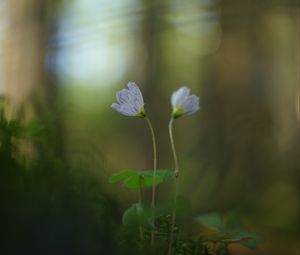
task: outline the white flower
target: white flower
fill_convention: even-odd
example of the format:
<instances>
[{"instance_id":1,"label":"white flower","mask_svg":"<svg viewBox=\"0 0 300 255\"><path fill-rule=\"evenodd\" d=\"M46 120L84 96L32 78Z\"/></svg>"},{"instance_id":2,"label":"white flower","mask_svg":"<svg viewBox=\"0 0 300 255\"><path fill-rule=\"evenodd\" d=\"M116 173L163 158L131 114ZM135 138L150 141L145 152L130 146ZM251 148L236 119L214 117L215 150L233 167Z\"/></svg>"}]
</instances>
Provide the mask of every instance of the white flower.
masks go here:
<instances>
[{"instance_id":1,"label":"white flower","mask_svg":"<svg viewBox=\"0 0 300 255\"><path fill-rule=\"evenodd\" d=\"M173 107L172 117L177 118L183 115L190 115L196 112L200 109L199 104L199 97L195 95L189 95L190 91L190 89L184 86L173 92L172 96L171 97L171 103Z\"/></svg>"},{"instance_id":2,"label":"white flower","mask_svg":"<svg viewBox=\"0 0 300 255\"><path fill-rule=\"evenodd\" d=\"M118 102L119 103L114 103L110 106L122 114L128 116L132 116L136 117L143 118L146 116L144 108L144 102L142 94L138 86L133 82L129 82L127 86L128 86L128 89L123 89L117 92L116 94L116 98Z\"/></svg>"}]
</instances>

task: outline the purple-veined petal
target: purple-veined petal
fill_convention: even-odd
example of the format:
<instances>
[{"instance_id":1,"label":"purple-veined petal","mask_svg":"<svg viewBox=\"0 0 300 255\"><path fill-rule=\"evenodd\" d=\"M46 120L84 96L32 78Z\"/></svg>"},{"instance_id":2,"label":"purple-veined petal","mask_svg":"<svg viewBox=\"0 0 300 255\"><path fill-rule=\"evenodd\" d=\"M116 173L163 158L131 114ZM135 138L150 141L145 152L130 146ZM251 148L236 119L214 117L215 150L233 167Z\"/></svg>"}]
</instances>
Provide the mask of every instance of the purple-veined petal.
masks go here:
<instances>
[{"instance_id":1,"label":"purple-veined petal","mask_svg":"<svg viewBox=\"0 0 300 255\"><path fill-rule=\"evenodd\" d=\"M190 92L189 88L188 88L184 86L184 87L179 88L177 91L173 92L171 99L172 106L175 107L182 104L184 101L188 96Z\"/></svg>"},{"instance_id":2,"label":"purple-veined petal","mask_svg":"<svg viewBox=\"0 0 300 255\"><path fill-rule=\"evenodd\" d=\"M117 91L116 96L117 101L121 104L130 101L131 96L129 90L125 89L121 89L123 90Z\"/></svg>"},{"instance_id":3,"label":"purple-veined petal","mask_svg":"<svg viewBox=\"0 0 300 255\"><path fill-rule=\"evenodd\" d=\"M130 104L125 103L121 105L119 111L121 113L124 115L129 116L133 116L137 114L137 113L132 107Z\"/></svg>"},{"instance_id":4,"label":"purple-veined petal","mask_svg":"<svg viewBox=\"0 0 300 255\"><path fill-rule=\"evenodd\" d=\"M140 112L143 106L137 98L134 98L134 99L130 101L130 104L132 107L137 113Z\"/></svg>"},{"instance_id":5,"label":"purple-veined petal","mask_svg":"<svg viewBox=\"0 0 300 255\"><path fill-rule=\"evenodd\" d=\"M145 118L144 103L142 95L142 94L140 90L136 84L132 82L128 82L128 89L123 89L117 92L116 94L116 98L118 103L114 103L112 104L112 108L113 108L122 114L128 116L133 116L141 118Z\"/></svg>"},{"instance_id":6,"label":"purple-veined petal","mask_svg":"<svg viewBox=\"0 0 300 255\"><path fill-rule=\"evenodd\" d=\"M136 83L132 82L129 82L127 86L128 86L130 93L132 93L132 96L133 94L135 98L139 101L140 105L144 105L144 102L142 94L139 88Z\"/></svg>"},{"instance_id":7,"label":"purple-veined petal","mask_svg":"<svg viewBox=\"0 0 300 255\"><path fill-rule=\"evenodd\" d=\"M198 111L200 109L199 104L199 97L195 96L196 95L192 95L190 96L184 101L182 105L184 109L184 112L189 115L194 113Z\"/></svg>"},{"instance_id":8,"label":"purple-veined petal","mask_svg":"<svg viewBox=\"0 0 300 255\"><path fill-rule=\"evenodd\" d=\"M129 100L126 103L130 105L132 109L133 109L137 112L139 112L143 105L140 101L140 100L135 93L131 91L127 91L129 92L128 95Z\"/></svg>"},{"instance_id":9,"label":"purple-veined petal","mask_svg":"<svg viewBox=\"0 0 300 255\"><path fill-rule=\"evenodd\" d=\"M120 105L115 103L114 103L110 106L114 109L120 113L127 116L134 116L136 113L129 104L125 103Z\"/></svg>"}]
</instances>

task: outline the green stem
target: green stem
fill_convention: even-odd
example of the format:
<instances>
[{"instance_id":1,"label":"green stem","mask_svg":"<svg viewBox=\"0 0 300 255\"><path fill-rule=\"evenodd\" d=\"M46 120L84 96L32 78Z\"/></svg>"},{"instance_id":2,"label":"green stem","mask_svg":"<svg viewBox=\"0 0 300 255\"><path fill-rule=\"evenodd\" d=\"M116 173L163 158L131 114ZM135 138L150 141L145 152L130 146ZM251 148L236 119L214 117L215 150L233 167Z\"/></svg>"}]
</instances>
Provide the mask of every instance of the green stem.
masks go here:
<instances>
[{"instance_id":1,"label":"green stem","mask_svg":"<svg viewBox=\"0 0 300 255\"><path fill-rule=\"evenodd\" d=\"M174 230L176 218L176 214L177 202L179 190L179 167L177 155L176 151L175 146L173 135L173 129L172 131L173 126L174 118L172 117L169 123L169 131L170 141L174 159L175 168L174 172L175 178L175 188L174 199L172 215L171 221L170 234L168 249L168 255L171 255L172 253L172 248L174 240Z\"/></svg>"},{"instance_id":2,"label":"green stem","mask_svg":"<svg viewBox=\"0 0 300 255\"><path fill-rule=\"evenodd\" d=\"M152 222L154 226L155 208L155 202L156 186L155 182L156 178L157 164L157 154L156 145L156 141L154 133L153 127L149 118L147 117L145 117L146 120L150 130L153 146L153 176L152 195L151 203L152 213ZM154 241L154 230L152 230L151 233L151 245L153 245Z\"/></svg>"},{"instance_id":3,"label":"green stem","mask_svg":"<svg viewBox=\"0 0 300 255\"><path fill-rule=\"evenodd\" d=\"M173 126L174 118L172 117L169 123L169 133L171 146L173 154L175 167L175 177L177 177L179 171L179 167L177 155L176 151L175 146L173 135L173 129L172 131Z\"/></svg>"}]
</instances>

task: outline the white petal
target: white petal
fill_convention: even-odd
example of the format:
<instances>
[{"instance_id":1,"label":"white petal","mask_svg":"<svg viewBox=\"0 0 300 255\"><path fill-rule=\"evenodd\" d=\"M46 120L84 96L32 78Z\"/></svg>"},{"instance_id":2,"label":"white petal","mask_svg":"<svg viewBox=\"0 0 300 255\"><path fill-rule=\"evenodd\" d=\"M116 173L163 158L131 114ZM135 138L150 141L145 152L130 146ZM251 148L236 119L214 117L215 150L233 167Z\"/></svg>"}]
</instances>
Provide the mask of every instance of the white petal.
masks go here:
<instances>
[{"instance_id":1,"label":"white petal","mask_svg":"<svg viewBox=\"0 0 300 255\"><path fill-rule=\"evenodd\" d=\"M140 112L143 106L137 98L134 98L130 103L130 104L132 107L137 113Z\"/></svg>"},{"instance_id":2,"label":"white petal","mask_svg":"<svg viewBox=\"0 0 300 255\"><path fill-rule=\"evenodd\" d=\"M119 91L116 93L116 97L118 104L117 103L113 103L111 107L113 108L122 114L128 116L136 116L142 113L144 114L144 103L141 91L140 90L136 84L132 82L129 82L127 86L128 86L128 89L123 89Z\"/></svg>"},{"instance_id":3,"label":"white petal","mask_svg":"<svg viewBox=\"0 0 300 255\"><path fill-rule=\"evenodd\" d=\"M189 115L194 113L198 111L200 109L199 104L199 97L195 96L196 95L192 95L190 96L184 101L182 105L185 111L185 113Z\"/></svg>"},{"instance_id":4,"label":"white petal","mask_svg":"<svg viewBox=\"0 0 300 255\"><path fill-rule=\"evenodd\" d=\"M142 94L139 88L136 83L132 82L129 82L127 86L128 86L130 93L139 101L140 105L144 105L144 102Z\"/></svg>"},{"instance_id":5,"label":"white petal","mask_svg":"<svg viewBox=\"0 0 300 255\"><path fill-rule=\"evenodd\" d=\"M125 103L123 104L122 104L119 110L119 112L123 114L123 115L130 116L135 116L138 112L135 111L130 104Z\"/></svg>"},{"instance_id":6,"label":"white petal","mask_svg":"<svg viewBox=\"0 0 300 255\"><path fill-rule=\"evenodd\" d=\"M117 100L120 104L125 103L129 101L131 96L130 97L130 93L129 90L125 89L123 89L119 91L116 94L116 98Z\"/></svg>"},{"instance_id":7,"label":"white petal","mask_svg":"<svg viewBox=\"0 0 300 255\"><path fill-rule=\"evenodd\" d=\"M182 104L188 96L190 92L189 88L188 88L184 86L184 87L179 88L177 91L173 92L171 99L172 106L174 107L182 105Z\"/></svg>"},{"instance_id":8,"label":"white petal","mask_svg":"<svg viewBox=\"0 0 300 255\"><path fill-rule=\"evenodd\" d=\"M127 116L135 116L136 112L132 109L131 105L130 105L126 103L120 105L115 103L114 103L110 106L114 109L120 113Z\"/></svg>"},{"instance_id":9,"label":"white petal","mask_svg":"<svg viewBox=\"0 0 300 255\"><path fill-rule=\"evenodd\" d=\"M120 107L120 105L116 103L113 103L111 106L112 108L118 111L119 111Z\"/></svg>"}]
</instances>

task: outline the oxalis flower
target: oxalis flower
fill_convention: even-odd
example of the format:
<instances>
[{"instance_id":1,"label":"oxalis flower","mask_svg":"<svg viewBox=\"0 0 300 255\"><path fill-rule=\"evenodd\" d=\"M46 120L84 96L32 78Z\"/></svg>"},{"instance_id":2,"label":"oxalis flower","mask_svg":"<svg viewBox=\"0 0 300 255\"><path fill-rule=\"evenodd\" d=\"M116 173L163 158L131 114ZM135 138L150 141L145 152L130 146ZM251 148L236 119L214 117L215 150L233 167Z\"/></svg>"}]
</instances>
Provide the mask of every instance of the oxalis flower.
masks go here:
<instances>
[{"instance_id":1,"label":"oxalis flower","mask_svg":"<svg viewBox=\"0 0 300 255\"><path fill-rule=\"evenodd\" d=\"M173 107L173 111L172 114L173 118L177 118L183 115L190 115L196 112L200 109L199 104L199 97L195 95L189 95L190 91L190 89L184 86L173 92L172 96L171 97L171 103Z\"/></svg>"},{"instance_id":2,"label":"oxalis flower","mask_svg":"<svg viewBox=\"0 0 300 255\"><path fill-rule=\"evenodd\" d=\"M129 88L127 89L123 89L117 92L116 94L116 98L118 102L119 103L114 103L110 106L120 113L126 116L131 116L140 118L144 118L146 116L144 108L144 102L142 94L138 86L133 82L129 82L127 86Z\"/></svg>"}]
</instances>

